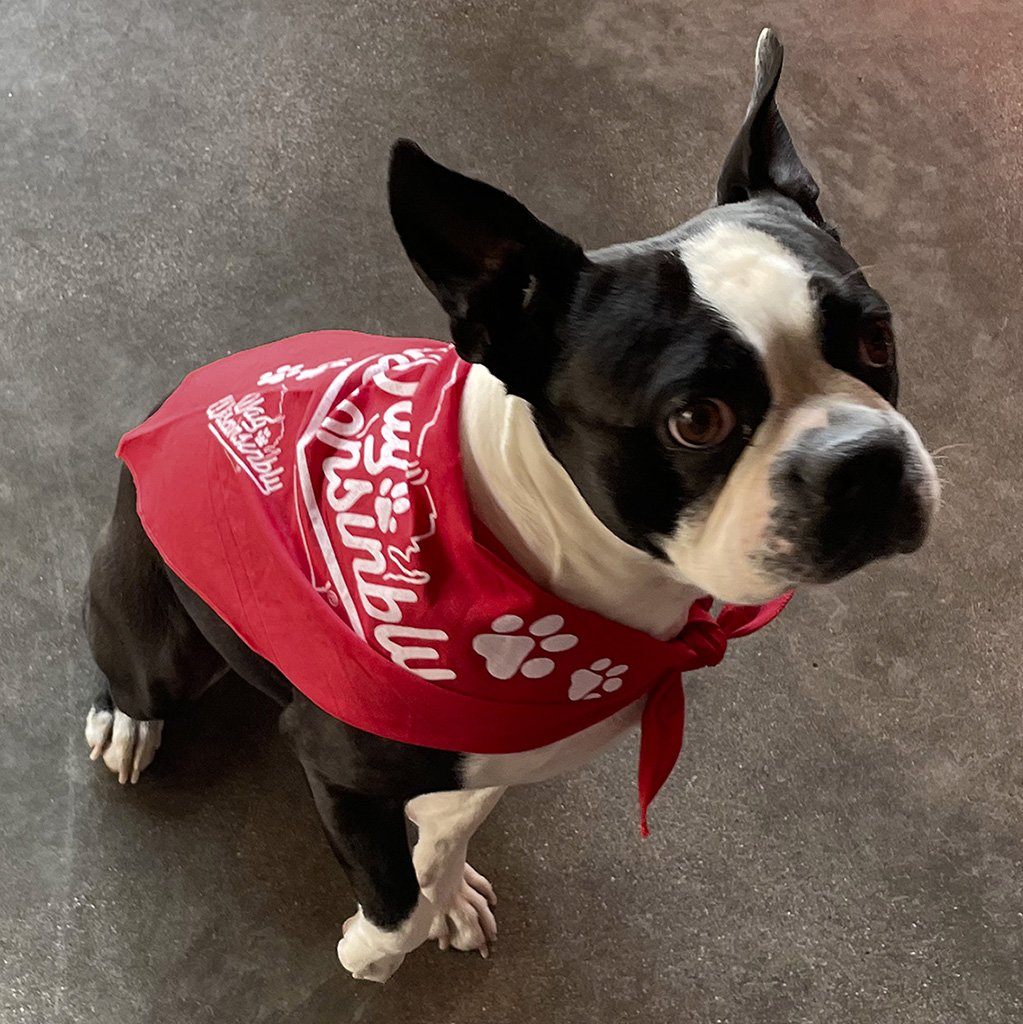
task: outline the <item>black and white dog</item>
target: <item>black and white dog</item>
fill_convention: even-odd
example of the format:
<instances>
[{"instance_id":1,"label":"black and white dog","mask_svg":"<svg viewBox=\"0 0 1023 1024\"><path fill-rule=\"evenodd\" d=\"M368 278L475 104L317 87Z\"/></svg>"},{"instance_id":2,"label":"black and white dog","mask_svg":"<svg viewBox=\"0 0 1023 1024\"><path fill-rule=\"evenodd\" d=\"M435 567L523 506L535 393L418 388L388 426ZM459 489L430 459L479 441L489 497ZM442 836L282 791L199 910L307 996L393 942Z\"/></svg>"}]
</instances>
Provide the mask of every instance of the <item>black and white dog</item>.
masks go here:
<instances>
[{"instance_id":1,"label":"black and white dog","mask_svg":"<svg viewBox=\"0 0 1023 1024\"><path fill-rule=\"evenodd\" d=\"M779 40L766 29L758 41L753 98L717 184L717 205L662 236L589 253L542 223L507 194L442 167L409 142L394 147L389 193L395 226L414 266L449 315L457 352L473 364L461 405L460 438L466 484L475 513L537 584L564 599L660 638L674 636L694 599L703 594L739 603L760 603L794 585L828 583L878 558L920 547L939 499L935 469L916 432L895 409L897 382L891 314L817 208L818 187L798 156L774 100L783 59ZM358 731L322 712L252 650L165 566L137 520L134 483L124 471L113 516L95 553L88 590L87 625L91 648L109 683L89 711L85 734L91 750L123 781L135 781L159 747L163 719L230 668L283 705L282 728L300 760L332 846L360 904L337 948L341 962L355 977L383 981L426 938L486 956L496 935L491 884L466 863L467 843L508 785L541 780L583 764L634 726L641 710L634 706L565 740L522 754L466 755L400 744ZM418 841L410 852L406 818L418 825Z\"/></svg>"}]
</instances>

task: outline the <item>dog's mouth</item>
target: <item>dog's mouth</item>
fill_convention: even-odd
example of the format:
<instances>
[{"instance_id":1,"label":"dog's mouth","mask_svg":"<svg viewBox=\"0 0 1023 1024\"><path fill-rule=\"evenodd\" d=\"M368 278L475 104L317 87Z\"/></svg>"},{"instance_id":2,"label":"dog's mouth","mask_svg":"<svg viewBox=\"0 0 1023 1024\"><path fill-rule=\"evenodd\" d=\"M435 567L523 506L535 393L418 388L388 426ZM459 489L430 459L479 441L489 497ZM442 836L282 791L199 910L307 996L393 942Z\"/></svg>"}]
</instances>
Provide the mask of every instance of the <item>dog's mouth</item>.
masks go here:
<instances>
[{"instance_id":1,"label":"dog's mouth","mask_svg":"<svg viewBox=\"0 0 1023 1024\"><path fill-rule=\"evenodd\" d=\"M765 563L769 570L789 581L791 585L824 585L833 583L875 562L914 552L919 549L926 537L922 533L918 539L905 539L880 548L872 544L858 545L852 542L846 549L828 558L823 558L818 561L812 559L774 556Z\"/></svg>"}]
</instances>

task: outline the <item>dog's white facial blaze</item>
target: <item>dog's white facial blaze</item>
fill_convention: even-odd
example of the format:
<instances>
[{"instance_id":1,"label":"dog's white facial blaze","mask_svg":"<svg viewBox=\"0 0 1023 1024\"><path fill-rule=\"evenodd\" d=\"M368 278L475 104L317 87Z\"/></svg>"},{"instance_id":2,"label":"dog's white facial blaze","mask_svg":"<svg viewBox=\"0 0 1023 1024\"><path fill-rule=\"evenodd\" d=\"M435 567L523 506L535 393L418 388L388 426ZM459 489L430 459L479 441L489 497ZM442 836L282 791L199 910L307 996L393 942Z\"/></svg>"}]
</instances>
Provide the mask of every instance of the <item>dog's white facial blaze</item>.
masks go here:
<instances>
[{"instance_id":1,"label":"dog's white facial blaze","mask_svg":"<svg viewBox=\"0 0 1023 1024\"><path fill-rule=\"evenodd\" d=\"M765 559L787 553L791 542L772 535L771 526L775 503L769 478L777 458L808 430L825 426L837 406L855 406L858 414L896 425L906 439L928 509L937 503L938 488L935 470L915 430L891 405L864 383L828 364L821 348L818 316L809 286L809 274L785 247L770 235L742 225L722 223L684 241L679 250L697 295L761 355L771 393L771 408L717 494L695 511L686 510L672 536L663 540L665 553L686 579L721 599L744 603L761 602L785 590L791 583L765 568Z\"/></svg>"}]
</instances>

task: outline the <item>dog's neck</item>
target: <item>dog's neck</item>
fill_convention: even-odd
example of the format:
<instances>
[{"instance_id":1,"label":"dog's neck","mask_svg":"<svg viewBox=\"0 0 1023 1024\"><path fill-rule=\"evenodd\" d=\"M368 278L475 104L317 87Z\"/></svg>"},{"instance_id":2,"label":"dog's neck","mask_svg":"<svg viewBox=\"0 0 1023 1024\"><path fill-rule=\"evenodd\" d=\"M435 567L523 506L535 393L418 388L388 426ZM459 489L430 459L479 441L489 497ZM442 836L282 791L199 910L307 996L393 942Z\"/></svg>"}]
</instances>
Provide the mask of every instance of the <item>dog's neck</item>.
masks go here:
<instances>
[{"instance_id":1,"label":"dog's neck","mask_svg":"<svg viewBox=\"0 0 1023 1024\"><path fill-rule=\"evenodd\" d=\"M507 395L503 385L482 366L474 366L468 377L461 406L460 443L466 486L474 511L533 581L562 599L664 640L677 634L687 616L690 605L700 592L680 578L674 568L631 546L610 532L595 516L560 463L553 457L541 438L527 402Z\"/></svg>"}]
</instances>

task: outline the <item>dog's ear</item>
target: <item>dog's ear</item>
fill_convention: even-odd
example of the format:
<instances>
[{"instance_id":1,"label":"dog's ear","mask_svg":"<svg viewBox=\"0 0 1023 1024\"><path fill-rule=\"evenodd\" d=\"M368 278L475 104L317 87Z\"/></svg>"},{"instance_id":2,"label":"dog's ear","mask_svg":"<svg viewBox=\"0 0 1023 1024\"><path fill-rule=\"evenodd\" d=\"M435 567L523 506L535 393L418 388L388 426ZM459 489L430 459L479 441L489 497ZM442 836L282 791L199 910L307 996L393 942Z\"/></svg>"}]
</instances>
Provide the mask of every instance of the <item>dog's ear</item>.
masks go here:
<instances>
[{"instance_id":1,"label":"dog's ear","mask_svg":"<svg viewBox=\"0 0 1023 1024\"><path fill-rule=\"evenodd\" d=\"M539 221L521 203L494 187L451 170L431 159L414 143L400 139L392 150L389 179L390 209L395 228L416 271L450 317L453 342L462 359L486 364L514 392L530 399L530 383L544 377L552 359L550 327L571 296L572 287L586 261L579 245Z\"/></svg>"},{"instance_id":2,"label":"dog's ear","mask_svg":"<svg viewBox=\"0 0 1023 1024\"><path fill-rule=\"evenodd\" d=\"M720 205L743 201L760 192L774 191L795 201L810 220L821 228L826 226L817 205L819 187L798 156L788 130L777 107L776 93L783 65L783 46L772 30L765 27L756 45L754 87L744 121L725 161L717 186L717 201Z\"/></svg>"}]
</instances>

